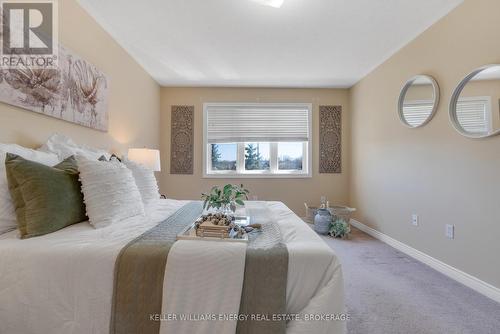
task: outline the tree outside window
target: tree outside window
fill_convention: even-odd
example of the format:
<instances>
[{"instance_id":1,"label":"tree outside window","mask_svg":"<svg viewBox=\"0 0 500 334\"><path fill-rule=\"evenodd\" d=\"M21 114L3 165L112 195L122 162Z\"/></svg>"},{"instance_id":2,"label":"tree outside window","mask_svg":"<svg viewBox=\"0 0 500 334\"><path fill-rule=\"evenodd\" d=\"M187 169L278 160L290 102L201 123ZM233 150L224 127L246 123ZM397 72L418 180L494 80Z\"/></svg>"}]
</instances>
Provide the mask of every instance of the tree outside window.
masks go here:
<instances>
[{"instance_id":1,"label":"tree outside window","mask_svg":"<svg viewBox=\"0 0 500 334\"><path fill-rule=\"evenodd\" d=\"M269 143L247 143L245 146L245 170L269 170L270 166L269 159Z\"/></svg>"}]
</instances>

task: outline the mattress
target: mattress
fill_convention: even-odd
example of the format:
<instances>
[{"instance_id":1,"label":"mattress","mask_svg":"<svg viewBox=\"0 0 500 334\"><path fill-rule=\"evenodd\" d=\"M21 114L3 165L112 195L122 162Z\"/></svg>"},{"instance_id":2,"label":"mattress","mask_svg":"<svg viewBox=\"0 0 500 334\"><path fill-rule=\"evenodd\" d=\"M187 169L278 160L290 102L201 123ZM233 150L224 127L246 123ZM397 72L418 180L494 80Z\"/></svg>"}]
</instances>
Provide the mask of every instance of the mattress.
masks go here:
<instances>
[{"instance_id":1,"label":"mattress","mask_svg":"<svg viewBox=\"0 0 500 334\"><path fill-rule=\"evenodd\" d=\"M14 231L0 235L0 333L39 333L70 334L109 333L113 286L114 264L121 249L130 241L168 217L188 202L166 199L157 208L148 211L148 218L127 220L101 229L95 229L86 222L76 224L44 236L21 240ZM286 309L288 314L297 315L287 323L287 333L345 333L346 325L342 318L344 311L344 288L340 260L315 232L281 202L267 202L279 226L289 254Z\"/></svg>"}]
</instances>

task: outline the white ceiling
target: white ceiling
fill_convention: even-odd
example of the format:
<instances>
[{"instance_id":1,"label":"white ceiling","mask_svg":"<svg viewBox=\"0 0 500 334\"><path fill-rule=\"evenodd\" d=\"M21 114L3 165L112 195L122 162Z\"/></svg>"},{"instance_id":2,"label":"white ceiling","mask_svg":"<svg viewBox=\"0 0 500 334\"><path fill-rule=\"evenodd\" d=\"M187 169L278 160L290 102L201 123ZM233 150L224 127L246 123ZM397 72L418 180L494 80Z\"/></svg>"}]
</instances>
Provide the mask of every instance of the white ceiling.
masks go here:
<instances>
[{"instance_id":1,"label":"white ceiling","mask_svg":"<svg viewBox=\"0 0 500 334\"><path fill-rule=\"evenodd\" d=\"M160 84L166 86L228 86L279 87L350 87L464 0L285 0L280 8L263 5L261 1L233 0L80 0L81 4L151 75Z\"/></svg>"}]
</instances>

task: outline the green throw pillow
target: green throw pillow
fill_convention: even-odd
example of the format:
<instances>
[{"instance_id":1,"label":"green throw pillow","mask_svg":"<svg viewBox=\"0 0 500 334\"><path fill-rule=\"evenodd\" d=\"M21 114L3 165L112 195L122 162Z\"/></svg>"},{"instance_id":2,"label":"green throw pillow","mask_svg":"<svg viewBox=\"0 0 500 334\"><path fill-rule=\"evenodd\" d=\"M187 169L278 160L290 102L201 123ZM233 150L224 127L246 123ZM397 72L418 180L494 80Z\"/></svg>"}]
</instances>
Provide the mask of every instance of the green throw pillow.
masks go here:
<instances>
[{"instance_id":1,"label":"green throw pillow","mask_svg":"<svg viewBox=\"0 0 500 334\"><path fill-rule=\"evenodd\" d=\"M78 176L78 169L76 159L72 156L55 166L51 167L25 159L17 155L8 153L5 160L6 172L10 192L16 209L17 223L22 239L48 234L73 224L87 220L81 185Z\"/></svg>"}]
</instances>

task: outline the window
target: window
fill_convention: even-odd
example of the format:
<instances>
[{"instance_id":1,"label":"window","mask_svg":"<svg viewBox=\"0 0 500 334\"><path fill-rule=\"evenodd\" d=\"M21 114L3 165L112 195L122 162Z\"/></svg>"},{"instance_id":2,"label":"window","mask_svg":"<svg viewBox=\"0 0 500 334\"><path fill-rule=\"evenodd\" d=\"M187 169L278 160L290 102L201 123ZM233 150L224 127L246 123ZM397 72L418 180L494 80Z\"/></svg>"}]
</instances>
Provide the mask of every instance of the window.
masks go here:
<instances>
[{"instance_id":1,"label":"window","mask_svg":"<svg viewBox=\"0 0 500 334\"><path fill-rule=\"evenodd\" d=\"M491 106L490 97L468 97L466 98L461 98L458 100L456 109L458 122L466 132L478 134L486 134L490 132L492 128L491 123Z\"/></svg>"},{"instance_id":2,"label":"window","mask_svg":"<svg viewBox=\"0 0 500 334\"><path fill-rule=\"evenodd\" d=\"M225 103L205 103L204 108L204 176L211 177L309 177L311 170L310 146L311 122L311 105L302 103L292 104L264 103L241 104Z\"/></svg>"},{"instance_id":3,"label":"window","mask_svg":"<svg viewBox=\"0 0 500 334\"><path fill-rule=\"evenodd\" d=\"M231 171L229 170L236 171L237 153L237 144L211 144L211 157L212 169L216 171Z\"/></svg>"},{"instance_id":4,"label":"window","mask_svg":"<svg viewBox=\"0 0 500 334\"><path fill-rule=\"evenodd\" d=\"M302 143L295 142L287 143L280 142L278 145L278 170L302 170L303 166L304 147Z\"/></svg>"},{"instance_id":5,"label":"window","mask_svg":"<svg viewBox=\"0 0 500 334\"><path fill-rule=\"evenodd\" d=\"M270 143L261 142L263 143L245 143L244 147L245 153L245 159L244 163L245 171L270 171Z\"/></svg>"}]
</instances>

